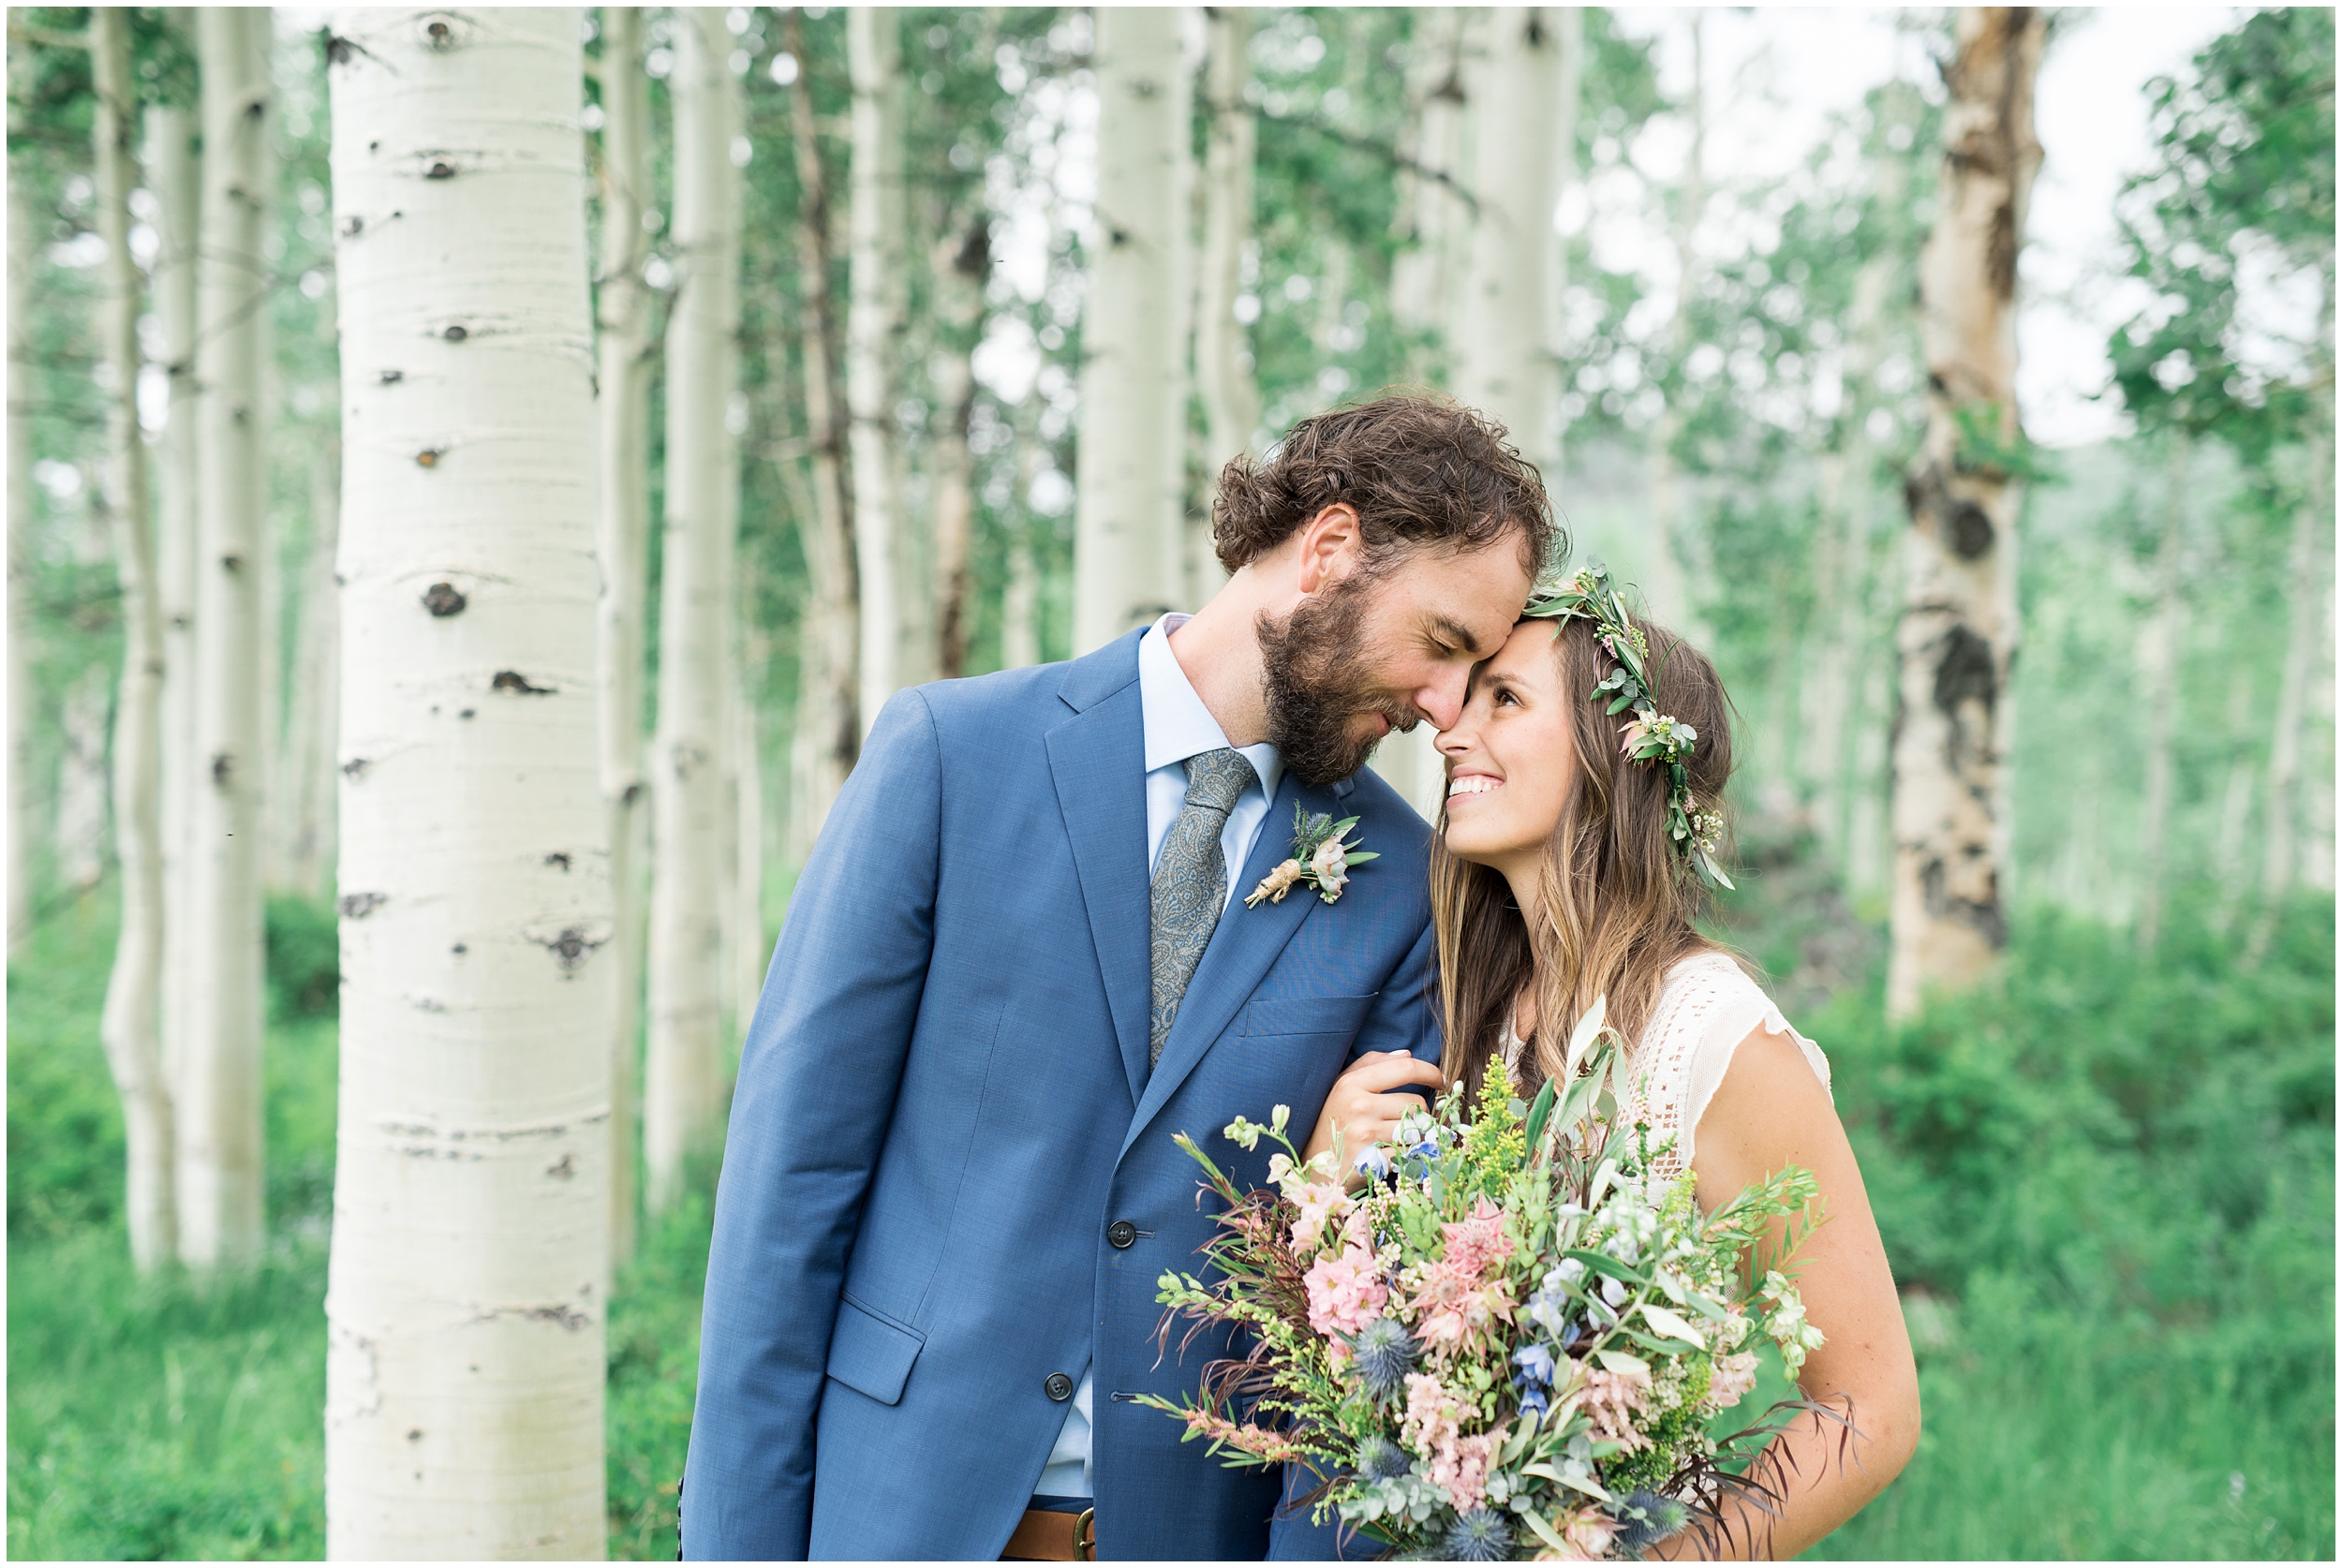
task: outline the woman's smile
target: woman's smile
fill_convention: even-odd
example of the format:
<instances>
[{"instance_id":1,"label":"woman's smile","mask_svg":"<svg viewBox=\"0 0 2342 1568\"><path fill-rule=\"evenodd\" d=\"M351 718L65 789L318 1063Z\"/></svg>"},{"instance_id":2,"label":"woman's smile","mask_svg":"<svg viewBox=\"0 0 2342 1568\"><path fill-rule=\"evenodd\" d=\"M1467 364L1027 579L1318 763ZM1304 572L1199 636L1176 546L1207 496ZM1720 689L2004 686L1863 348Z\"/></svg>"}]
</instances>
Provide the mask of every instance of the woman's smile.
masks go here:
<instances>
[{"instance_id":1,"label":"woman's smile","mask_svg":"<svg viewBox=\"0 0 2342 1568\"><path fill-rule=\"evenodd\" d=\"M1449 781L1447 797L1451 805L1459 800L1490 792L1502 788L1505 780L1492 775L1475 772L1455 775Z\"/></svg>"}]
</instances>

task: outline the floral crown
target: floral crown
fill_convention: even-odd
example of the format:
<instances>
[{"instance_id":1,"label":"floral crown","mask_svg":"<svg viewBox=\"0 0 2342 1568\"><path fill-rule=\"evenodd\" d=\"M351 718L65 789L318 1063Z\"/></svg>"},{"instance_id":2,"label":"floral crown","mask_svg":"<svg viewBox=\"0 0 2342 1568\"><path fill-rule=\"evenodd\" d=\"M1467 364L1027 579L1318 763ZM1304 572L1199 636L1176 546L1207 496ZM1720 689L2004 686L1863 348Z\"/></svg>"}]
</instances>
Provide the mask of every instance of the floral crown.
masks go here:
<instances>
[{"instance_id":1,"label":"floral crown","mask_svg":"<svg viewBox=\"0 0 2342 1568\"><path fill-rule=\"evenodd\" d=\"M1699 738L1693 726L1658 712L1650 693L1646 664L1651 653L1646 634L1634 625L1604 566L1595 563L1559 583L1541 584L1531 593L1522 619L1586 620L1593 625L1598 642L1619 663L1588 696L1606 703L1611 716L1632 709L1633 717L1623 729L1621 752L1638 763L1665 761L1669 777L1668 830L1677 851L1710 887L1730 888L1734 885L1713 859L1723 824L1719 811L1699 809L1693 799L1686 764Z\"/></svg>"}]
</instances>

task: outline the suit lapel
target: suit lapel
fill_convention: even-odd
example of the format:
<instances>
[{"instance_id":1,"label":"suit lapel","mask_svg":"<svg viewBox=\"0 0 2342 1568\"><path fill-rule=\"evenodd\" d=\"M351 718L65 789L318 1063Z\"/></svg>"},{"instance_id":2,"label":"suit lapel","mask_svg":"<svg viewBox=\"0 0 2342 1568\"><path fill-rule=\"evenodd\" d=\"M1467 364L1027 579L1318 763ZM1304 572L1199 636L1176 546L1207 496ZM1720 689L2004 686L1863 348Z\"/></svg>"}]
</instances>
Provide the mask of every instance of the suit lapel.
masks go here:
<instances>
[{"instance_id":1,"label":"suit lapel","mask_svg":"<svg viewBox=\"0 0 2342 1568\"><path fill-rule=\"evenodd\" d=\"M1122 1151L1132 1145L1223 1032L1320 899L1314 889L1297 885L1281 901L1246 908L1242 900L1277 865L1290 856L1296 803L1312 814L1336 812L1341 804L1328 790L1301 786L1288 771L1256 836L1237 889L1238 898L1224 910L1185 994L1161 1059L1148 1079Z\"/></svg>"},{"instance_id":2,"label":"suit lapel","mask_svg":"<svg viewBox=\"0 0 2342 1568\"><path fill-rule=\"evenodd\" d=\"M1149 919L1142 707L1135 673L1135 638L1126 638L1074 664L1060 695L1080 710L1044 737L1133 1101L1137 1101L1148 1076L1148 1021L1150 982Z\"/></svg>"}]
</instances>

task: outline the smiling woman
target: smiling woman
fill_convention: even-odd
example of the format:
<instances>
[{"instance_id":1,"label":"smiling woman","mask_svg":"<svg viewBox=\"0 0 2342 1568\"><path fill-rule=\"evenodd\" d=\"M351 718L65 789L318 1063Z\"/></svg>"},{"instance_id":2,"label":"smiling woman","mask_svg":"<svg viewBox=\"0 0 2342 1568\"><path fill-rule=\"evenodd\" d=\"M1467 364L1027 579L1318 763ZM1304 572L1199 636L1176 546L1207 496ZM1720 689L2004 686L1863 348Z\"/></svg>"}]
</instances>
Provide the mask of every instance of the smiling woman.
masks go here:
<instances>
[{"instance_id":1,"label":"smiling woman","mask_svg":"<svg viewBox=\"0 0 2342 1568\"><path fill-rule=\"evenodd\" d=\"M1917 1378L1890 1270L1858 1167L1829 1095L1829 1063L1729 956L1693 926L1723 874L1712 859L1731 762L1727 699L1710 659L1672 632L1631 620L1597 569L1536 599L1496 654L1476 670L1460 717L1439 736L1448 784L1432 868L1445 1081L1475 1099L1499 1060L1525 1096L1575 1076L1564 1050L1579 1020L1606 1013L1630 1049L1628 1119L1644 1127L1652 1172L1668 1183L1689 1177L1699 1211L1712 1214L1752 1185L1793 1167L1812 1172L1826 1229L1801 1224L1801 1281L1811 1320L1825 1337L1798 1377L1806 1398L1836 1413L1801 1415L1774 1439L1750 1472L1780 1494L1781 1508L1726 1504L1722 1545L1730 1555L1789 1556L1833 1531L1895 1477L1916 1446L1919 1418ZM1360 1060L1330 1091L1309 1150L1386 1138L1409 1064L1376 1058ZM1777 1220L1756 1254L1780 1258L1792 1229ZM1666 1557L1689 1535L1653 1548Z\"/></svg>"}]
</instances>

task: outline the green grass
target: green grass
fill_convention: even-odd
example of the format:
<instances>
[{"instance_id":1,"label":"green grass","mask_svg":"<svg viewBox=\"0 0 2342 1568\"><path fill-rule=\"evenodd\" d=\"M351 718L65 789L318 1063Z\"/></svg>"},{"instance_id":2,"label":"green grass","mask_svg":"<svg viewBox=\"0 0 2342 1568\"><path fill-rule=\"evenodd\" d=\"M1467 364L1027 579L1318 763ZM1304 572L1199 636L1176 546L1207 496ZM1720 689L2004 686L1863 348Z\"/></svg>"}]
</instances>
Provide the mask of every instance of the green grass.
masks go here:
<instances>
[{"instance_id":1,"label":"green grass","mask_svg":"<svg viewBox=\"0 0 2342 1568\"><path fill-rule=\"evenodd\" d=\"M1814 1558L2315 1558L2334 1555L2334 921L2327 899L2292 910L2257 968L2203 918L2175 918L2165 951L2142 962L2122 934L2048 915L2023 920L2004 978L1903 1029L1879 1021L1875 981L1800 1015L1832 1056L1839 1097L1910 1306L1926 1408L1921 1449L1902 1478ZM329 1211L334 1087L328 922L319 909L277 906L271 917L270 1203L276 1245L253 1276L206 1292L174 1277L140 1282L126 1265L120 1214L120 1129L95 1030L112 940L112 910L94 896L48 919L9 970L8 1547L12 1558L307 1558L321 1554L324 1218ZM619 1278L609 1326L609 1501L613 1558L670 1560L696 1362L712 1164L678 1210L645 1228L641 1255ZM1774 923L1747 944L1785 967L1797 944Z\"/></svg>"}]
</instances>

